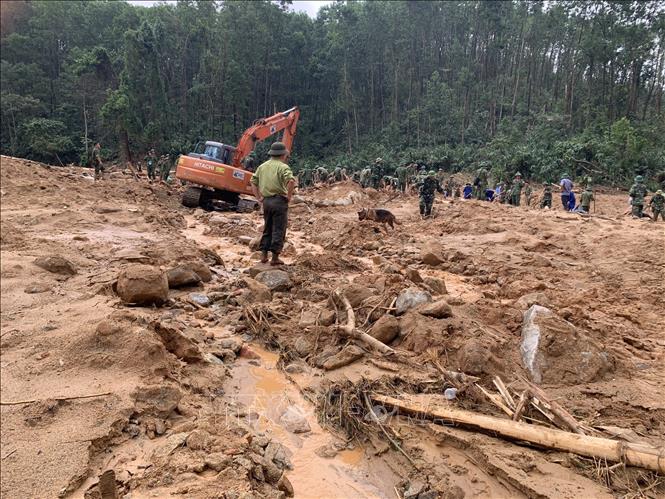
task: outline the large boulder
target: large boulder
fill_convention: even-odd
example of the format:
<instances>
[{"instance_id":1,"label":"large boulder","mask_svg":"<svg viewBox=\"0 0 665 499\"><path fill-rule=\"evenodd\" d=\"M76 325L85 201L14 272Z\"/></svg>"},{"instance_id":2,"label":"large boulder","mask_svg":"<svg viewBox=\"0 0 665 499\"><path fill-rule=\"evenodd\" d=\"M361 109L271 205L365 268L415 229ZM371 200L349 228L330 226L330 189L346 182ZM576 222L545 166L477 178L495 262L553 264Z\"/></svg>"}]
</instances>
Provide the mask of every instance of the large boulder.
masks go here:
<instances>
[{"instance_id":1,"label":"large boulder","mask_svg":"<svg viewBox=\"0 0 665 499\"><path fill-rule=\"evenodd\" d=\"M398 336L400 329L399 321L393 315L386 314L376 321L368 333L371 336L386 344L388 344Z\"/></svg>"},{"instance_id":2,"label":"large boulder","mask_svg":"<svg viewBox=\"0 0 665 499\"><path fill-rule=\"evenodd\" d=\"M157 304L163 303L168 297L168 292L169 288L167 274L156 268L145 265L134 265L127 268L120 273L118 277L116 289L117 293L123 302L142 305Z\"/></svg>"},{"instance_id":3,"label":"large boulder","mask_svg":"<svg viewBox=\"0 0 665 499\"><path fill-rule=\"evenodd\" d=\"M577 384L595 381L614 369L614 359L602 346L572 324L557 315L548 308L538 305L532 305L525 313L523 318L520 349L523 365L528 371L532 380L537 383L558 384Z\"/></svg>"},{"instance_id":4,"label":"large boulder","mask_svg":"<svg viewBox=\"0 0 665 499\"><path fill-rule=\"evenodd\" d=\"M50 256L48 257L40 257L34 260L34 264L39 267L50 272L63 275L75 275L77 271L72 262L60 256Z\"/></svg>"},{"instance_id":5,"label":"large boulder","mask_svg":"<svg viewBox=\"0 0 665 499\"><path fill-rule=\"evenodd\" d=\"M195 285L201 282L200 276L195 272L182 266L177 266L167 271L167 276L169 288L179 288L179 287Z\"/></svg>"},{"instance_id":6,"label":"large boulder","mask_svg":"<svg viewBox=\"0 0 665 499\"><path fill-rule=\"evenodd\" d=\"M431 241L426 243L421 249L420 258L423 264L432 266L436 266L444 262L445 260L443 248L437 243Z\"/></svg>"},{"instance_id":7,"label":"large boulder","mask_svg":"<svg viewBox=\"0 0 665 499\"><path fill-rule=\"evenodd\" d=\"M290 433L306 433L311 431L311 428L307 420L306 415L299 407L293 406L289 406L280 417L280 422Z\"/></svg>"},{"instance_id":8,"label":"large boulder","mask_svg":"<svg viewBox=\"0 0 665 499\"><path fill-rule=\"evenodd\" d=\"M173 327L164 324L158 321L153 321L152 327L164 345L167 351L174 354L177 357L187 362L195 363L203 361L203 356L200 350L194 341L187 337L179 330Z\"/></svg>"},{"instance_id":9,"label":"large boulder","mask_svg":"<svg viewBox=\"0 0 665 499\"><path fill-rule=\"evenodd\" d=\"M287 272L277 269L262 271L256 275L255 280L265 285L270 291L286 291L292 287L292 283Z\"/></svg>"},{"instance_id":10,"label":"large boulder","mask_svg":"<svg viewBox=\"0 0 665 499\"><path fill-rule=\"evenodd\" d=\"M422 304L431 302L432 300L430 293L416 288L409 288L402 291L397 297L395 306L397 315L401 315L410 309L418 306Z\"/></svg>"},{"instance_id":11,"label":"large boulder","mask_svg":"<svg viewBox=\"0 0 665 499\"><path fill-rule=\"evenodd\" d=\"M201 281L206 282L210 282L213 276L211 271L208 265L204 262L200 260L193 260L191 261L184 262L179 266L185 269L190 270L195 273L199 276Z\"/></svg>"}]
</instances>

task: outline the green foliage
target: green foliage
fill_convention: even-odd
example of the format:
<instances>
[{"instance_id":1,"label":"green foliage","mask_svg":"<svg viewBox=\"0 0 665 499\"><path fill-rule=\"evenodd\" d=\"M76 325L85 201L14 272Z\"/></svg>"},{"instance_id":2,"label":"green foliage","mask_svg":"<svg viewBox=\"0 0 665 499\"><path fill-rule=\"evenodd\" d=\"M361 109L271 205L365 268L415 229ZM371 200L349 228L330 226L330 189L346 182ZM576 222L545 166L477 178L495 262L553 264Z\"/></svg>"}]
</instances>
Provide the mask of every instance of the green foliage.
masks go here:
<instances>
[{"instance_id":1,"label":"green foliage","mask_svg":"<svg viewBox=\"0 0 665 499\"><path fill-rule=\"evenodd\" d=\"M485 163L495 179L519 172L528 177L555 180L565 170L611 183L627 183L637 171L654 178L664 165L663 86L665 11L657 2L580 1L556 2L486 2L374 1L334 2L324 7L315 20L291 10L289 1L218 2L184 1L145 8L118 1L34 1L15 17L2 37L0 150L5 153L52 161L86 161L90 144L100 140L111 155L143 154L150 146L171 154L186 152L198 140L211 139L233 144L254 120L298 104L302 111L293 157L294 165L343 165L356 170L383 156L389 171L412 161L451 171L472 170ZM57 132L45 143L36 138L40 129Z\"/></svg>"}]
</instances>

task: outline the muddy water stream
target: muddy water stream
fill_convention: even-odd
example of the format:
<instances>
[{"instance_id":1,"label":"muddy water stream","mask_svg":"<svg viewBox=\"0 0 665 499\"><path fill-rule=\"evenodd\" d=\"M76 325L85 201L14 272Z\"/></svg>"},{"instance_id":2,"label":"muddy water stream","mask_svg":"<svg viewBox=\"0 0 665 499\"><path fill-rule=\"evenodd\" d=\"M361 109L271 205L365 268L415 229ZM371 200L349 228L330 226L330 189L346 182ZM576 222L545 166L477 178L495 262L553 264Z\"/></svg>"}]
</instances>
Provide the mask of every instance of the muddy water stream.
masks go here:
<instances>
[{"instance_id":1,"label":"muddy water stream","mask_svg":"<svg viewBox=\"0 0 665 499\"><path fill-rule=\"evenodd\" d=\"M285 446L292 454L290 458L294 469L286 473L294 488L296 497L337 498L359 498L394 497L394 485L400 480L382 459L368 455L363 448L352 444L348 445L325 430L318 423L314 408L301 394L298 388L283 375L276 367L278 356L255 345L251 348L262 358L252 361L241 358L237 360L232 371L232 377L225 388L227 397L248 409L253 428ZM288 408L299 413L309 423L310 432L295 434L287 430L281 420L282 415ZM335 444L342 449L333 457L327 458L319 456L316 451L323 447L332 448Z\"/></svg>"}]
</instances>

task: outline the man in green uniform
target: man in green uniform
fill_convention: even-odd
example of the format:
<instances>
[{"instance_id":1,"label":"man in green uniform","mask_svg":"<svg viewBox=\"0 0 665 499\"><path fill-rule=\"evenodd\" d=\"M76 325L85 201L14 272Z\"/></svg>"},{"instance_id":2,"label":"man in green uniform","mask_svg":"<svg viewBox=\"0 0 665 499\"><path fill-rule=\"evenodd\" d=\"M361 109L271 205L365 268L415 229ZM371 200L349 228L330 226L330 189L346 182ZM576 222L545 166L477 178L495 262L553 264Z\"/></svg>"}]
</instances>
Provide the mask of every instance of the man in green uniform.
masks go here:
<instances>
[{"instance_id":1,"label":"man in green uniform","mask_svg":"<svg viewBox=\"0 0 665 499\"><path fill-rule=\"evenodd\" d=\"M405 193L407 184L408 171L406 166L399 166L395 172L397 179L398 184L398 188L401 193Z\"/></svg>"},{"instance_id":2,"label":"man in green uniform","mask_svg":"<svg viewBox=\"0 0 665 499\"><path fill-rule=\"evenodd\" d=\"M92 151L92 161L95 171L95 180L103 178L103 173L104 169L101 158L101 147L100 143L96 143Z\"/></svg>"},{"instance_id":3,"label":"man in green uniform","mask_svg":"<svg viewBox=\"0 0 665 499\"><path fill-rule=\"evenodd\" d=\"M448 179L445 185L444 192L444 196L446 197L450 197L452 198L455 192L457 185L453 176L451 175Z\"/></svg>"},{"instance_id":4,"label":"man in green uniform","mask_svg":"<svg viewBox=\"0 0 665 499\"><path fill-rule=\"evenodd\" d=\"M381 181L384 175L384 166L382 158L376 158L375 162L371 169L371 186L375 189L379 189Z\"/></svg>"},{"instance_id":5,"label":"man in green uniform","mask_svg":"<svg viewBox=\"0 0 665 499\"><path fill-rule=\"evenodd\" d=\"M261 263L268 263L268 251L272 252L271 265L284 265L279 258L284 244L288 222L288 205L291 200L296 183L292 172L286 163L289 152L283 142L274 142L269 151L270 159L258 167L251 180L252 188L255 197L263 205L264 217L264 229L260 244L262 254Z\"/></svg>"},{"instance_id":6,"label":"man in green uniform","mask_svg":"<svg viewBox=\"0 0 665 499\"><path fill-rule=\"evenodd\" d=\"M359 177L360 184L362 188L367 188L369 185L370 180L371 176L371 169L369 168L365 168L361 170Z\"/></svg>"},{"instance_id":7,"label":"man in green uniform","mask_svg":"<svg viewBox=\"0 0 665 499\"><path fill-rule=\"evenodd\" d=\"M661 220L665 221L665 197L662 190L658 190L651 199L649 203L653 214L652 221L657 221L660 214Z\"/></svg>"},{"instance_id":8,"label":"man in green uniform","mask_svg":"<svg viewBox=\"0 0 665 499\"><path fill-rule=\"evenodd\" d=\"M639 175L635 177L635 183L630 187L629 195L631 198L632 212L632 216L636 218L642 218L643 211L644 199L647 193L647 189L643 182L643 177Z\"/></svg>"},{"instance_id":9,"label":"man in green uniform","mask_svg":"<svg viewBox=\"0 0 665 499\"><path fill-rule=\"evenodd\" d=\"M318 178L318 182L316 183L327 183L329 175L328 169L327 171L325 167L320 166L316 168L316 175Z\"/></svg>"},{"instance_id":10,"label":"man in green uniform","mask_svg":"<svg viewBox=\"0 0 665 499\"><path fill-rule=\"evenodd\" d=\"M477 200L485 200L485 192L487 188L488 182L488 174L487 170L483 167L482 167L477 171L477 175L474 184L475 189L476 187L476 196L475 196Z\"/></svg>"},{"instance_id":11,"label":"man in green uniform","mask_svg":"<svg viewBox=\"0 0 665 499\"><path fill-rule=\"evenodd\" d=\"M342 180L342 169L340 165L338 164L334 169L332 174L331 177L331 183L337 182L341 182Z\"/></svg>"},{"instance_id":12,"label":"man in green uniform","mask_svg":"<svg viewBox=\"0 0 665 499\"><path fill-rule=\"evenodd\" d=\"M580 211L584 213L589 213L591 204L594 198L593 193L591 186L587 186L585 190L581 195L580 207Z\"/></svg>"},{"instance_id":13,"label":"man in green uniform","mask_svg":"<svg viewBox=\"0 0 665 499\"><path fill-rule=\"evenodd\" d=\"M160 172L160 178L162 182L167 183L169 176L171 167L170 158L168 154L163 154L159 160Z\"/></svg>"},{"instance_id":14,"label":"man in green uniform","mask_svg":"<svg viewBox=\"0 0 665 499\"><path fill-rule=\"evenodd\" d=\"M543 185L543 196L541 202L541 208L549 207L551 210L552 206L552 188L550 183L544 182Z\"/></svg>"},{"instance_id":15,"label":"man in green uniform","mask_svg":"<svg viewBox=\"0 0 665 499\"><path fill-rule=\"evenodd\" d=\"M530 206L533 194L533 190L529 182L527 182L529 181L525 182L525 186L526 206Z\"/></svg>"},{"instance_id":16,"label":"man in green uniform","mask_svg":"<svg viewBox=\"0 0 665 499\"><path fill-rule=\"evenodd\" d=\"M157 162L157 158L154 149L150 149L150 150L145 157L144 160L146 164L147 173L150 180L155 180L155 170Z\"/></svg>"},{"instance_id":17,"label":"man in green uniform","mask_svg":"<svg viewBox=\"0 0 665 499\"><path fill-rule=\"evenodd\" d=\"M514 206L520 206L521 196L521 191L524 183L521 177L521 173L517 172L514 177L511 189L511 204Z\"/></svg>"},{"instance_id":18,"label":"man in green uniform","mask_svg":"<svg viewBox=\"0 0 665 499\"><path fill-rule=\"evenodd\" d=\"M443 191L438 180L437 180L435 171L431 170L422 180L419 185L420 185L419 193L420 197L419 207L421 216L426 217L430 217L435 195L436 192L443 193Z\"/></svg>"}]
</instances>

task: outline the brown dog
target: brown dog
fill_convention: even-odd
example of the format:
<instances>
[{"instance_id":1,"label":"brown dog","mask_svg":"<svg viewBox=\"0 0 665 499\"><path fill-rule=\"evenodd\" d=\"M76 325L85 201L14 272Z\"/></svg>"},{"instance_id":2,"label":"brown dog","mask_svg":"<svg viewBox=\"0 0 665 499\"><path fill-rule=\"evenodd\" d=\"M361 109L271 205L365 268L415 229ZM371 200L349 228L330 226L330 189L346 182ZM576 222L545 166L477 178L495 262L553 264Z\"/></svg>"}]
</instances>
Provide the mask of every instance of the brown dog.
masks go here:
<instances>
[{"instance_id":1,"label":"brown dog","mask_svg":"<svg viewBox=\"0 0 665 499\"><path fill-rule=\"evenodd\" d=\"M394 224L399 224L394 215L390 211L383 209L371 209L363 208L361 211L357 212L360 221L365 220L370 220L376 222L382 223L384 229L388 234L387 227L388 224L394 230Z\"/></svg>"}]
</instances>

